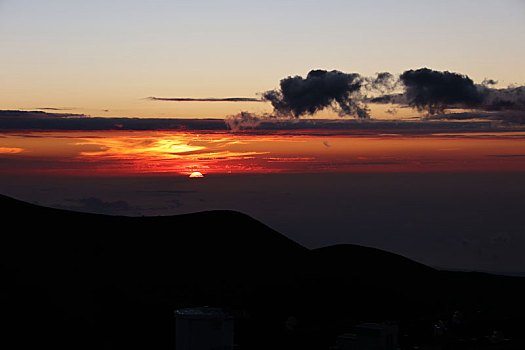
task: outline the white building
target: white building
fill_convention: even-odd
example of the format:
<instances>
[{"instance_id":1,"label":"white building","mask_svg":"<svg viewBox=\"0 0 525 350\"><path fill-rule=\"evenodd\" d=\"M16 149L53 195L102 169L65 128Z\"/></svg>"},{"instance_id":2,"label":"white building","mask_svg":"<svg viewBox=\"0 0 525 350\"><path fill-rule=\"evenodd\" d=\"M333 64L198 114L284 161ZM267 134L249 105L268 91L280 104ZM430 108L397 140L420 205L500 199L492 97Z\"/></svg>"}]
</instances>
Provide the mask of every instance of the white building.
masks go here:
<instances>
[{"instance_id":1,"label":"white building","mask_svg":"<svg viewBox=\"0 0 525 350\"><path fill-rule=\"evenodd\" d=\"M175 311L176 325L176 350L230 350L233 348L234 322L232 317L221 310L216 308L200 307L196 308L180 309Z\"/></svg>"},{"instance_id":2,"label":"white building","mask_svg":"<svg viewBox=\"0 0 525 350\"><path fill-rule=\"evenodd\" d=\"M397 348L398 344L398 327L394 325L371 323L364 323L354 327L353 332L344 334L340 336L336 339L336 348L340 350L393 350Z\"/></svg>"}]
</instances>

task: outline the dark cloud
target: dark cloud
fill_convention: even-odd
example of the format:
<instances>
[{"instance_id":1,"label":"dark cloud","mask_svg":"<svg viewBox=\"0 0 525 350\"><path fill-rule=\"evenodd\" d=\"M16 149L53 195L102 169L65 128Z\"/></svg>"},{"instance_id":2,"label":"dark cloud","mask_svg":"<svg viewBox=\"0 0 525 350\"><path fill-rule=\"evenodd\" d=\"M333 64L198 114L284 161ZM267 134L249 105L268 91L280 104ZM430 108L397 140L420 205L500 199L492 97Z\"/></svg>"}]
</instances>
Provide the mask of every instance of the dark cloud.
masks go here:
<instances>
[{"instance_id":1,"label":"dark cloud","mask_svg":"<svg viewBox=\"0 0 525 350\"><path fill-rule=\"evenodd\" d=\"M80 117L87 117L83 114L63 113L51 113L43 111L35 111L13 110L0 110L0 121L4 119L15 118L57 118ZM54 109L48 108L46 109L58 111L60 109Z\"/></svg>"},{"instance_id":2,"label":"dark cloud","mask_svg":"<svg viewBox=\"0 0 525 350\"><path fill-rule=\"evenodd\" d=\"M278 133L282 135L287 133L291 135L302 134L315 136L330 135L366 135L382 132L405 134L423 134L439 132L462 131L505 131L501 124L495 124L496 121L506 121L510 124L525 124L525 114L516 112L497 112L453 113L430 116L423 120L406 121L400 120L383 120L371 119L364 123L360 120L348 119L320 119L280 118L270 115L256 115L252 113L244 112L222 119L180 119L158 118L114 118L92 117L58 117L51 113L41 112L37 114L20 118L8 111L0 111L0 130L5 131L29 130L88 131L121 130L145 131L166 130L210 132L245 132L253 134L266 134ZM507 129L512 131L521 130L519 126L512 125Z\"/></svg>"},{"instance_id":3,"label":"dark cloud","mask_svg":"<svg viewBox=\"0 0 525 350\"><path fill-rule=\"evenodd\" d=\"M377 73L375 77L364 77L356 73L344 73L339 71L311 70L305 78L298 76L290 76L281 80L279 89L270 90L262 93L262 99L271 103L276 116L294 117L298 118L305 115L312 115L326 108L331 108L338 112L340 116L352 116L362 119L370 118L367 103L396 104L414 108L429 115L444 114L447 109L469 109L479 111L525 111L525 86L498 89L491 87L498 83L492 79L486 79L480 84L475 84L473 80L466 75L447 71L438 71L427 68L422 68L414 70L407 70L397 77L388 72Z\"/></svg>"},{"instance_id":4,"label":"dark cloud","mask_svg":"<svg viewBox=\"0 0 525 350\"><path fill-rule=\"evenodd\" d=\"M207 98L173 97L168 98L158 97L148 97L147 100L160 101L191 102L270 102L274 108L274 117L293 117L297 118L304 115L312 115L326 108L331 108L338 112L340 116L352 116L364 119L369 118L369 111L362 94L363 91L375 91L383 94L394 90L400 82L390 73L386 72L377 73L375 77L363 77L356 73L344 73L336 70L328 71L319 69L310 71L305 78L298 76L290 76L281 80L279 89L270 90L262 93L262 98L236 97L219 98L211 97ZM234 128L247 124L253 124L254 117L260 119L269 117L269 115L258 117L254 115L249 116L244 112L239 115L227 118L229 124L233 124Z\"/></svg>"},{"instance_id":5,"label":"dark cloud","mask_svg":"<svg viewBox=\"0 0 525 350\"><path fill-rule=\"evenodd\" d=\"M438 71L427 68L422 68L415 70L408 70L401 74L397 83L393 83L394 80L386 75L390 80L390 84L382 83L384 93L374 97L367 98L367 102L373 103L394 104L405 105L428 113L428 116L445 114L446 110L461 109L469 109L477 113L496 111L517 112L525 112L525 86L511 87L499 89L490 87L498 83L492 79L486 79L480 84L476 84L467 75L446 71ZM514 115L510 118L509 114L501 115L503 120L523 123L523 116ZM391 92L399 86L403 87L401 92ZM466 119L463 113L455 119ZM496 115L489 115L490 119L497 119ZM389 91L383 87L394 87Z\"/></svg>"},{"instance_id":6,"label":"dark cloud","mask_svg":"<svg viewBox=\"0 0 525 350\"><path fill-rule=\"evenodd\" d=\"M156 118L134 118L118 117L114 118L94 117L90 117L80 114L51 113L39 111L0 110L0 130L83 130L87 131L92 130L195 130L226 130L225 124L222 119L178 119Z\"/></svg>"},{"instance_id":7,"label":"dark cloud","mask_svg":"<svg viewBox=\"0 0 525 350\"><path fill-rule=\"evenodd\" d=\"M489 111L518 111L525 112L525 86L515 87L510 87L502 89L494 89L483 86L479 89L482 89L485 97L483 103L479 108Z\"/></svg>"},{"instance_id":8,"label":"dark cloud","mask_svg":"<svg viewBox=\"0 0 525 350\"><path fill-rule=\"evenodd\" d=\"M305 78L298 76L289 76L281 80L279 88L263 92L261 98L238 97L216 98L197 98L175 97L171 98L149 97L149 100L164 101L239 102L270 102L274 110L272 115L257 115L245 112L226 118L226 122L232 130L257 127L263 119L284 117L297 119L306 115L312 115L327 108L334 110L341 116L351 116L360 119L370 119L368 103L395 104L414 108L421 112L427 112L428 116L445 114L446 110L459 109L469 109L476 112L493 111L516 111L525 112L525 86L496 89L497 80L485 78L480 84L475 84L471 78L463 74L446 71L438 71L427 68L410 69L397 76L387 72L381 72L372 77L366 77L356 73L346 73L336 70L329 71L320 69L310 71ZM522 123L522 117L513 117L511 122Z\"/></svg>"},{"instance_id":9,"label":"dark cloud","mask_svg":"<svg viewBox=\"0 0 525 350\"><path fill-rule=\"evenodd\" d=\"M490 155L486 155L486 157L503 158L525 158L525 154L494 154Z\"/></svg>"},{"instance_id":10,"label":"dark cloud","mask_svg":"<svg viewBox=\"0 0 525 350\"><path fill-rule=\"evenodd\" d=\"M489 120L493 118L495 114L488 112L457 112L455 113L446 113L431 115L426 118L428 120L465 120L480 119Z\"/></svg>"},{"instance_id":11,"label":"dark cloud","mask_svg":"<svg viewBox=\"0 0 525 350\"><path fill-rule=\"evenodd\" d=\"M38 110L43 110L58 111L62 111L71 110L75 108L66 108L50 107L37 107L39 108L34 108Z\"/></svg>"},{"instance_id":12,"label":"dark cloud","mask_svg":"<svg viewBox=\"0 0 525 350\"><path fill-rule=\"evenodd\" d=\"M388 72L381 72L376 74L376 77L366 79L368 84L367 85L368 90L373 91L377 91L383 94L388 93L396 89L399 84L399 80L392 74Z\"/></svg>"},{"instance_id":13,"label":"dark cloud","mask_svg":"<svg viewBox=\"0 0 525 350\"><path fill-rule=\"evenodd\" d=\"M422 111L428 111L429 114L436 114L441 113L450 106L469 108L474 108L482 104L484 99L484 93L474 83L468 76L456 73L435 71L427 68L422 68L415 70L409 70L400 75L400 80L405 88L404 96L408 105Z\"/></svg>"},{"instance_id":14,"label":"dark cloud","mask_svg":"<svg viewBox=\"0 0 525 350\"><path fill-rule=\"evenodd\" d=\"M432 115L427 117L427 120L456 120L460 121L477 120L481 120L492 121L493 123L497 123L501 126L507 125L515 127L521 125L525 125L525 112L517 111L509 110L511 111L496 111L481 111L467 112L447 113Z\"/></svg>"},{"instance_id":15,"label":"dark cloud","mask_svg":"<svg viewBox=\"0 0 525 350\"><path fill-rule=\"evenodd\" d=\"M235 131L246 129L252 129L257 127L261 124L263 120L269 118L269 116L259 116L252 113L246 112L243 111L236 115L226 117L224 121L230 130Z\"/></svg>"},{"instance_id":16,"label":"dark cloud","mask_svg":"<svg viewBox=\"0 0 525 350\"><path fill-rule=\"evenodd\" d=\"M163 101L186 102L263 102L261 99L245 97L238 97L216 98L196 98L174 97L170 98L154 97L148 97L148 100L159 101Z\"/></svg>"},{"instance_id":17,"label":"dark cloud","mask_svg":"<svg viewBox=\"0 0 525 350\"><path fill-rule=\"evenodd\" d=\"M496 85L498 82L496 80L485 78L482 82L481 84L485 86L489 86Z\"/></svg>"},{"instance_id":18,"label":"dark cloud","mask_svg":"<svg viewBox=\"0 0 525 350\"><path fill-rule=\"evenodd\" d=\"M331 108L338 112L340 116L351 116L363 119L369 119L369 110L367 103L395 104L411 107L431 115L443 114L446 110L459 108L481 111L525 111L525 87L511 87L503 89L492 88L497 82L492 79L486 79L480 84L475 84L473 80L466 75L447 71L438 71L427 68L421 68L414 70L407 70L397 77L388 72L377 73L375 77L365 77L355 73L344 73L339 71L311 70L305 78L298 76L290 76L281 80L279 88L262 93L262 100L270 102L274 109L274 116L298 118L305 115L312 115L326 108Z\"/></svg>"},{"instance_id":19,"label":"dark cloud","mask_svg":"<svg viewBox=\"0 0 525 350\"><path fill-rule=\"evenodd\" d=\"M345 73L334 70L330 71L322 70L312 70L307 74L306 79L300 76L288 77L281 80L279 89L267 91L263 93L263 100L267 101L271 103L277 115L297 118L304 115L312 115L319 111L329 107L337 111L342 116L354 116L360 118L369 118L369 112L362 100L361 89L366 82L358 73Z\"/></svg>"}]
</instances>

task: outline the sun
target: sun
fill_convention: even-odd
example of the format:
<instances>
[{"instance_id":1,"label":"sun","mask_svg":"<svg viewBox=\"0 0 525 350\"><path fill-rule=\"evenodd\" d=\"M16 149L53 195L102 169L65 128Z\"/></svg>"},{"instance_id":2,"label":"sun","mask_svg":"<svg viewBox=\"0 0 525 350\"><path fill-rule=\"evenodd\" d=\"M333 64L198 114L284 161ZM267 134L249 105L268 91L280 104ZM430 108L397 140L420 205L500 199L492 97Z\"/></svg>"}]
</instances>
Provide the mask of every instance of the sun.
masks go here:
<instances>
[{"instance_id":1,"label":"sun","mask_svg":"<svg viewBox=\"0 0 525 350\"><path fill-rule=\"evenodd\" d=\"M204 176L201 172L195 171L196 172L192 172L189 176L191 178L203 178Z\"/></svg>"}]
</instances>

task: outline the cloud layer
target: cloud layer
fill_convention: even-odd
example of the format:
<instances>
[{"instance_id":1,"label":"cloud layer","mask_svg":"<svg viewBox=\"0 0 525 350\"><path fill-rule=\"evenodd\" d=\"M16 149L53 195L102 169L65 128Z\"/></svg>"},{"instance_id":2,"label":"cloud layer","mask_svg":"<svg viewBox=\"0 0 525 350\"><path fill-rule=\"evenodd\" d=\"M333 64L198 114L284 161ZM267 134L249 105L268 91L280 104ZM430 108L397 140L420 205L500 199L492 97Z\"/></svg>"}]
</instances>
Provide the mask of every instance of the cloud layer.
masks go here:
<instances>
[{"instance_id":1,"label":"cloud layer","mask_svg":"<svg viewBox=\"0 0 525 350\"><path fill-rule=\"evenodd\" d=\"M186 102L263 102L261 99L245 97L237 97L215 98L212 97L208 98L199 98L177 97L166 98L160 97L148 97L147 100L158 101L163 101Z\"/></svg>"},{"instance_id":2,"label":"cloud layer","mask_svg":"<svg viewBox=\"0 0 525 350\"><path fill-rule=\"evenodd\" d=\"M475 84L473 80L466 75L447 71L438 71L426 68L408 70L396 77L388 72L377 73L376 77L366 77L356 73L344 73L339 71L311 70L305 78L298 76L290 76L281 80L279 88L262 93L263 99L271 103L277 116L285 116L298 118L305 115L311 115L326 108L331 108L338 112L340 116L351 116L363 119L369 118L368 103L395 104L413 108L430 116L445 114L448 110L467 109L477 113L484 112L511 112L498 114L502 120L522 124L525 110L525 86L511 87L499 89L492 87L498 83L491 79L486 79L480 84ZM491 115L491 119L497 119L497 116Z\"/></svg>"},{"instance_id":3,"label":"cloud layer","mask_svg":"<svg viewBox=\"0 0 525 350\"><path fill-rule=\"evenodd\" d=\"M393 99L419 110L428 112L429 115L442 114L448 109L460 108L481 111L525 111L525 86L500 89L489 87L497 83L495 81L486 79L480 84L476 84L468 76L456 73L436 71L426 68L415 70L409 70L400 75L400 79L405 91Z\"/></svg>"},{"instance_id":4,"label":"cloud layer","mask_svg":"<svg viewBox=\"0 0 525 350\"><path fill-rule=\"evenodd\" d=\"M263 99L271 103L276 113L280 116L288 116L299 117L307 114L312 115L319 111L329 107L337 110L340 115L344 115L355 116L359 118L369 118L367 107L362 103L361 89L364 83L363 77L356 73L347 74L339 71L313 70L308 73L305 79L299 76L288 77L281 80L279 89L267 91L263 93Z\"/></svg>"},{"instance_id":5,"label":"cloud layer","mask_svg":"<svg viewBox=\"0 0 525 350\"><path fill-rule=\"evenodd\" d=\"M303 116L311 116L324 109L332 109L342 117L350 116L360 119L366 119L370 117L369 103L392 104L413 108L430 116L442 115L454 109L467 109L473 112L525 112L525 86L514 86L506 88L495 88L497 81L485 78L479 85L466 75L454 72L433 70L428 68L409 69L398 76L385 72L378 73L373 77L363 76L357 73L346 73L336 70L329 71L320 69L312 70L304 77L298 75L282 78L278 88L260 93L262 98L239 97L213 98L171 97L173 98L149 97L148 100L184 102L192 101L209 102L270 102L273 108L273 115L259 116L259 118L276 117L299 118ZM231 118L227 121L235 127L245 122L251 125L256 124L254 116L248 113ZM519 123L524 119L514 115L510 121ZM501 118L508 121L504 114Z\"/></svg>"},{"instance_id":6,"label":"cloud layer","mask_svg":"<svg viewBox=\"0 0 525 350\"><path fill-rule=\"evenodd\" d=\"M443 132L453 131L492 130L498 130L505 131L501 127L492 125L496 114L486 112L474 114L475 119L486 119L486 121L469 121L472 117L471 113L437 115L431 118L408 121L371 119L366 123L352 119L323 119L277 118L271 115L257 115L252 113L244 112L221 119L194 119L90 117L76 115L40 112L36 113L21 111L0 111L0 131L29 130L82 130L86 131L127 130L146 131L165 130L211 132L246 131L252 133L286 133L299 134L303 133L320 135L376 133L387 132L393 132L405 134ZM514 127L508 130L515 131L519 129Z\"/></svg>"},{"instance_id":7,"label":"cloud layer","mask_svg":"<svg viewBox=\"0 0 525 350\"><path fill-rule=\"evenodd\" d=\"M408 105L422 111L428 111L429 114L435 114L442 113L447 108L451 106L469 108L474 108L482 103L484 99L484 94L474 83L469 77L456 73L435 71L426 68L415 70L410 70L406 71L400 75L400 80L404 87L404 96Z\"/></svg>"}]
</instances>

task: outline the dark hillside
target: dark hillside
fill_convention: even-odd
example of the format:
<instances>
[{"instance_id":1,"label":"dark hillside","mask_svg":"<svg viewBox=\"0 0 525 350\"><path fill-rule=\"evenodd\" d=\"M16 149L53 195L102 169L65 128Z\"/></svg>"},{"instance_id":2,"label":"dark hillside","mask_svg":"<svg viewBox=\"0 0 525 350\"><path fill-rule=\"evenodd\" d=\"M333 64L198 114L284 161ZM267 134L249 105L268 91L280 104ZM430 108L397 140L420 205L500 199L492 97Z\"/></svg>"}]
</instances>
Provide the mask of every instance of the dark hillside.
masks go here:
<instances>
[{"instance_id":1,"label":"dark hillside","mask_svg":"<svg viewBox=\"0 0 525 350\"><path fill-rule=\"evenodd\" d=\"M0 196L3 226L0 242L0 264L2 283L0 298L2 320L6 325L2 341L13 343L12 349L48 346L58 349L96 349L174 348L174 309L206 305L224 308L235 316L236 341L242 348L285 348L326 349L337 336L359 321L395 321L410 335L410 342L429 342L433 323L439 318L445 319L460 308L471 321L469 332L488 332L495 324L514 334L519 328L524 308L525 283L523 279L489 275L438 271L395 254L355 245L342 245L309 250L246 215L230 211L216 211L165 217L123 217L80 213L41 207ZM297 319L297 330L291 333L283 326L290 315Z\"/></svg>"}]
</instances>

